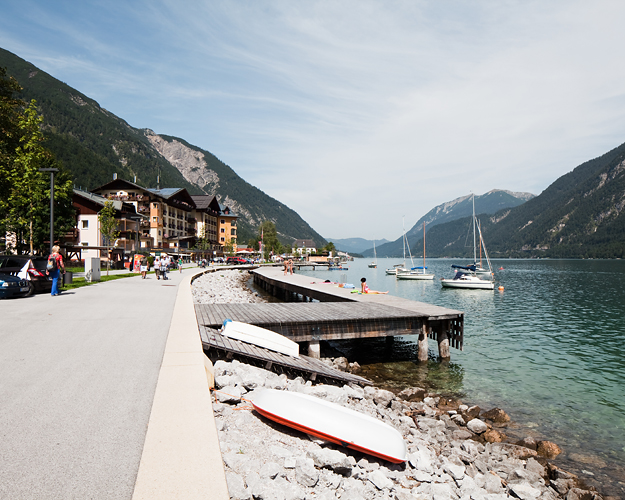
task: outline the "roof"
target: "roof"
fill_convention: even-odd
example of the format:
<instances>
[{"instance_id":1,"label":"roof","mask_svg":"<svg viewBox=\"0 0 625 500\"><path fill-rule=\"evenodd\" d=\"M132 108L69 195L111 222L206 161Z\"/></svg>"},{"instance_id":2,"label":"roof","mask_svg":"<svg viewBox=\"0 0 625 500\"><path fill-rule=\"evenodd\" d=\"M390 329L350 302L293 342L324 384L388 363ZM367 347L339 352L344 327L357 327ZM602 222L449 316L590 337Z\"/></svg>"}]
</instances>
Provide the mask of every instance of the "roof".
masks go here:
<instances>
[{"instance_id":1,"label":"roof","mask_svg":"<svg viewBox=\"0 0 625 500\"><path fill-rule=\"evenodd\" d=\"M219 203L220 211L220 215L238 218L238 215L231 211L230 207L220 204Z\"/></svg>"},{"instance_id":2,"label":"roof","mask_svg":"<svg viewBox=\"0 0 625 500\"><path fill-rule=\"evenodd\" d=\"M105 203L110 201L113 205L113 208L118 211L130 212L135 213L134 205L126 203L122 201L118 200L110 200L100 195L93 193L88 192L78 189L74 188L73 191L75 195L79 196L88 200L100 206L104 207Z\"/></svg>"},{"instance_id":3,"label":"roof","mask_svg":"<svg viewBox=\"0 0 625 500\"><path fill-rule=\"evenodd\" d=\"M316 246L315 242L311 239L296 239L294 243L295 246L299 247L312 248L316 248Z\"/></svg>"},{"instance_id":4,"label":"roof","mask_svg":"<svg viewBox=\"0 0 625 500\"><path fill-rule=\"evenodd\" d=\"M195 204L197 209L204 210L211 209L215 211L220 211L220 206L216 199L215 195L190 195Z\"/></svg>"}]
</instances>

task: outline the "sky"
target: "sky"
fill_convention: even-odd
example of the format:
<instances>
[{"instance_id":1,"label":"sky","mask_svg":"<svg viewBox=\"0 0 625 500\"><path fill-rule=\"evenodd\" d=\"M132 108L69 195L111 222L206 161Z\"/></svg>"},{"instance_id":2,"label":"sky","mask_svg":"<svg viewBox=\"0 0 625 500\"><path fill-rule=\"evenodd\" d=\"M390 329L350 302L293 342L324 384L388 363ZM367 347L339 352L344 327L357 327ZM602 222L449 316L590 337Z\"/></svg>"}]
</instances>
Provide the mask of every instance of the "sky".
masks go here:
<instances>
[{"instance_id":1,"label":"sky","mask_svg":"<svg viewBox=\"0 0 625 500\"><path fill-rule=\"evenodd\" d=\"M293 209L325 238L396 239L433 207L472 192L479 195L495 188L539 194L560 176L625 142L625 66L621 60L625 41L625 2L595 0L485 1L395 0L264 1L86 0L3 0L0 16L0 45L92 98L132 126L179 137L214 154L248 182Z\"/></svg>"}]
</instances>

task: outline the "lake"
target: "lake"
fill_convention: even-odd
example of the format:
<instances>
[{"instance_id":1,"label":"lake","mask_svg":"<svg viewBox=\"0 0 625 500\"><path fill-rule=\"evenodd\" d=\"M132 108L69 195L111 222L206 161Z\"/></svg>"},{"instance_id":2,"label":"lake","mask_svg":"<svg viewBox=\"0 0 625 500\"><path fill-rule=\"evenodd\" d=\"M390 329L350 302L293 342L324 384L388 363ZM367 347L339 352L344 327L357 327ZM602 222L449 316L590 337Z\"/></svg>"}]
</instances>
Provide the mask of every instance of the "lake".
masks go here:
<instances>
[{"instance_id":1,"label":"lake","mask_svg":"<svg viewBox=\"0 0 625 500\"><path fill-rule=\"evenodd\" d=\"M495 291L442 289L438 278L452 277L451 264L467 264L463 259L428 259L429 272L435 272L435 281L404 281L385 274L385 270L402 259L378 259L377 269L368 268L371 259L355 259L346 271L298 271L312 277L352 283L359 287L361 277L366 277L369 288L413 300L460 310L465 313L464 352L451 348L451 362L442 364L436 361L437 342L430 340L430 361L423 366L416 363L416 343L411 336L400 337L389 347L384 340L339 342L332 344L351 360L364 365L364 376L389 387L427 386L441 393L458 396L465 402L489 409L496 406L506 410L514 422L512 427L503 431L510 436L532 436L557 442L565 451L554 463L577 474L607 493L623 496L625 489L625 261L587 260L492 260L497 283Z\"/></svg>"}]
</instances>

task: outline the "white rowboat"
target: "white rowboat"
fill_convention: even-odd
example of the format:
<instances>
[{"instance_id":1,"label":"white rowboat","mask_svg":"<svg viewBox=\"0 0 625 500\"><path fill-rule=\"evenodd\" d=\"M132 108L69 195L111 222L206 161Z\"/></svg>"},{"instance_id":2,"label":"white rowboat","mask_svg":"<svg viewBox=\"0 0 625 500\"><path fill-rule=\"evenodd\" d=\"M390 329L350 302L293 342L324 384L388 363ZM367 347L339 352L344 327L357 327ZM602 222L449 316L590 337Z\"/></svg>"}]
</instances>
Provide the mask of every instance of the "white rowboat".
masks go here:
<instances>
[{"instance_id":1,"label":"white rowboat","mask_svg":"<svg viewBox=\"0 0 625 500\"><path fill-rule=\"evenodd\" d=\"M299 345L282 335L274 332L254 325L230 320L225 320L221 333L225 336L284 354L295 357L299 357Z\"/></svg>"},{"instance_id":2,"label":"white rowboat","mask_svg":"<svg viewBox=\"0 0 625 500\"><path fill-rule=\"evenodd\" d=\"M359 412L319 398L301 393L271 389L260 389L253 392L251 402L257 412L270 419L282 424L339 445L395 463L401 463L407 461L407 446L400 433L394 428L374 418Z\"/></svg>"}]
</instances>

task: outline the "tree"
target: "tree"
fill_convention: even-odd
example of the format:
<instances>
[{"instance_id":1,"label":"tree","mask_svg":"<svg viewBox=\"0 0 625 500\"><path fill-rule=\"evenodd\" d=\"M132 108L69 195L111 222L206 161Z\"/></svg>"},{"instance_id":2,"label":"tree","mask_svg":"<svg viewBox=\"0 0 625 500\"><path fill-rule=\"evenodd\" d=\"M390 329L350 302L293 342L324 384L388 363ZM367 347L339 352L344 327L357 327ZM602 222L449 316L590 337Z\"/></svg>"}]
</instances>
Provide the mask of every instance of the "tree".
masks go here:
<instances>
[{"instance_id":1,"label":"tree","mask_svg":"<svg viewBox=\"0 0 625 500\"><path fill-rule=\"evenodd\" d=\"M328 242L324 248L323 246L323 251L331 252L333 256L335 254L336 250L335 246L333 242Z\"/></svg>"},{"instance_id":2,"label":"tree","mask_svg":"<svg viewBox=\"0 0 625 500\"><path fill-rule=\"evenodd\" d=\"M115 217L116 213L113 202L111 201L106 201L104 206L98 214L98 218L100 225L100 233L102 234L105 245L108 249L107 262L107 276L109 275L110 263L110 242L119 238L118 223Z\"/></svg>"},{"instance_id":3,"label":"tree","mask_svg":"<svg viewBox=\"0 0 625 500\"><path fill-rule=\"evenodd\" d=\"M48 175L39 171L40 168L57 168L60 175L55 178L55 229L57 234L65 233L75 225L74 211L72 205L72 181L68 174L43 145L43 134L41 130L42 117L37 114L36 101L32 100L26 109L22 111L23 101L12 98L12 92L17 92L20 88L13 79L6 79L6 73L0 69L0 234L8 234L12 236L4 245L21 253L26 251L32 254L36 251L44 252L46 247L45 242L49 235L49 202L50 196Z\"/></svg>"},{"instance_id":4,"label":"tree","mask_svg":"<svg viewBox=\"0 0 625 500\"><path fill-rule=\"evenodd\" d=\"M259 238L263 243L263 256L265 260L268 260L271 254L281 254L284 248L278 239L275 224L271 221L266 220L260 225L258 230Z\"/></svg>"}]
</instances>

